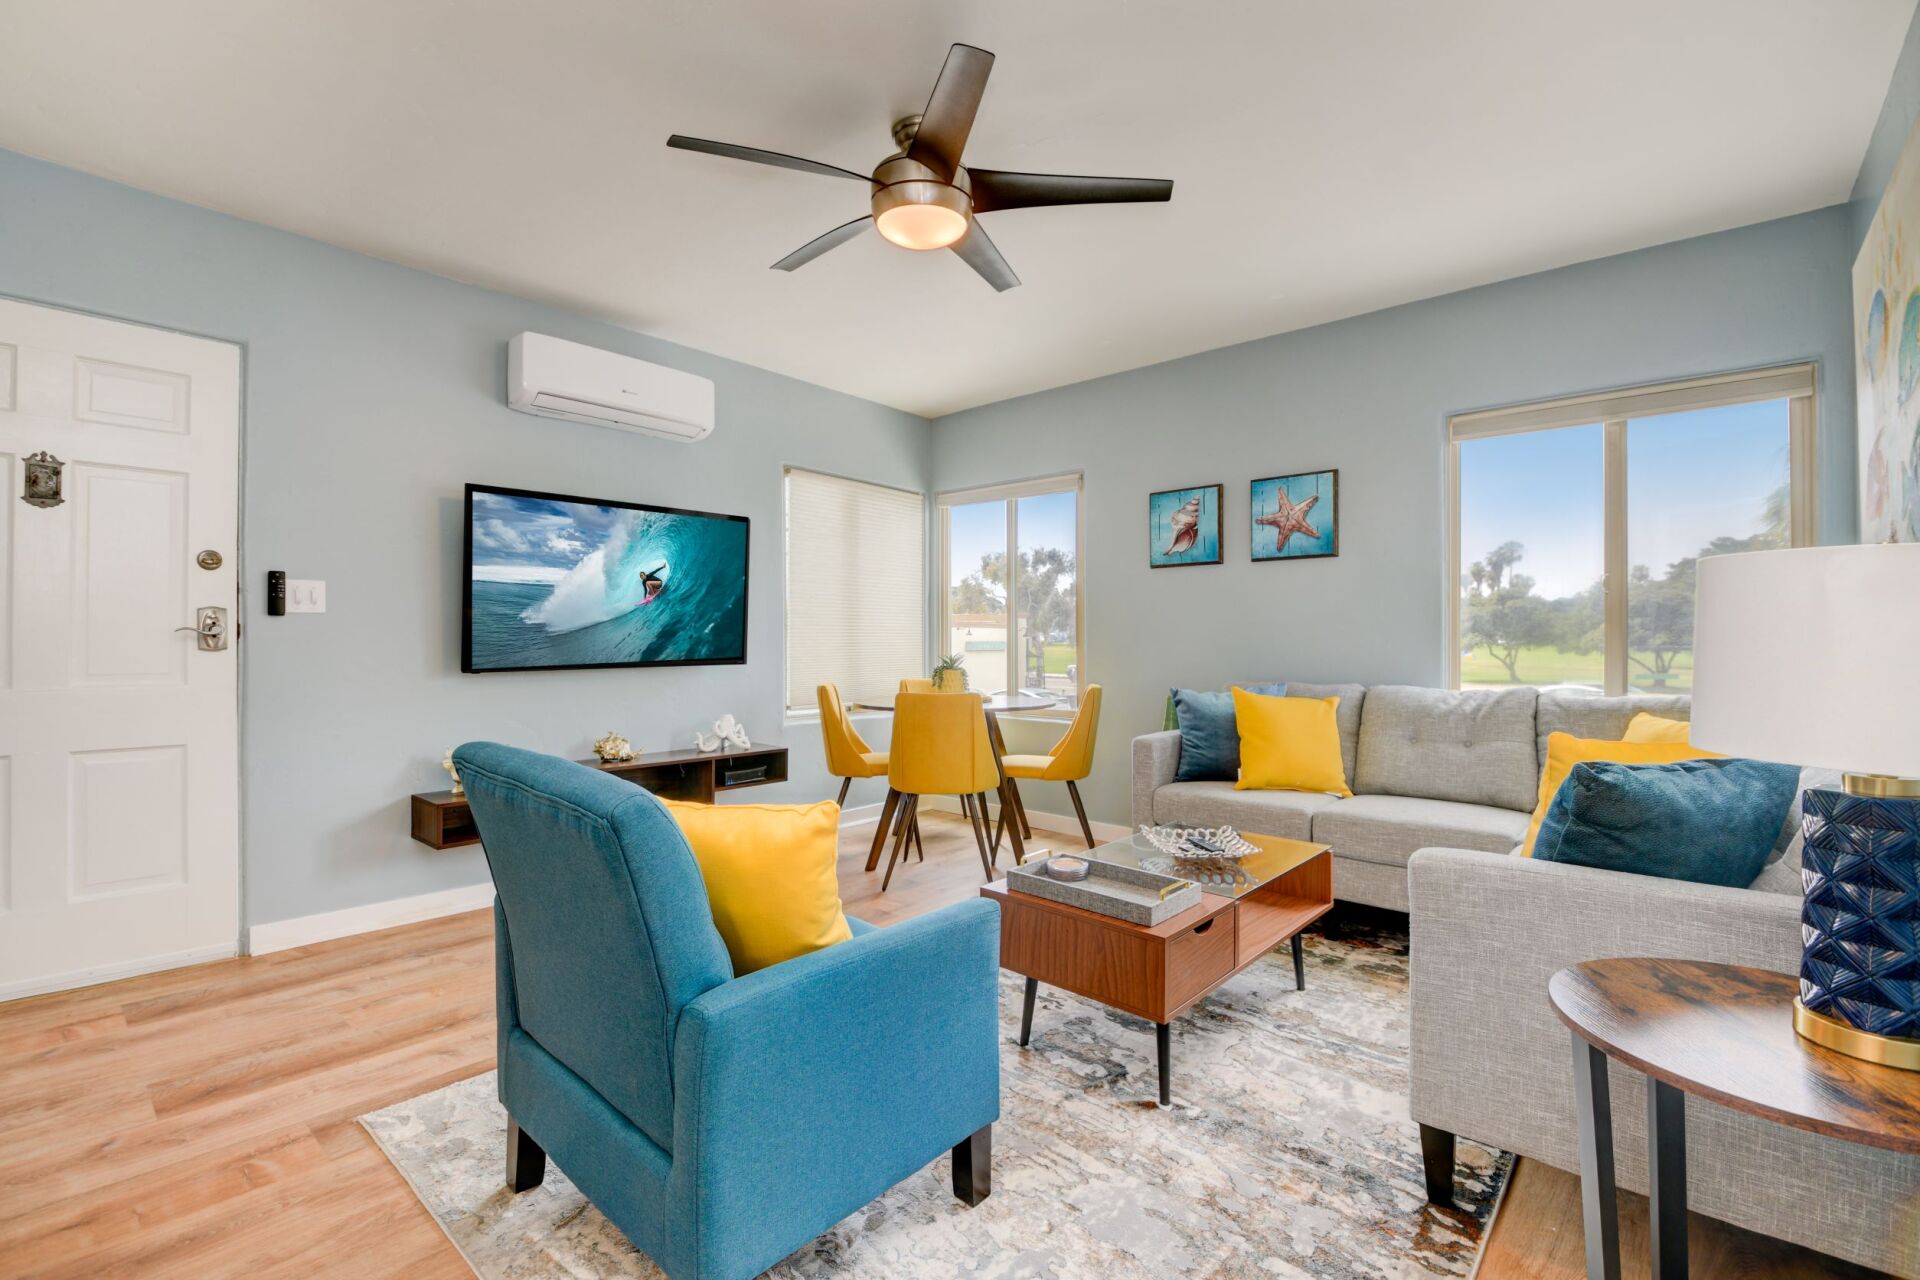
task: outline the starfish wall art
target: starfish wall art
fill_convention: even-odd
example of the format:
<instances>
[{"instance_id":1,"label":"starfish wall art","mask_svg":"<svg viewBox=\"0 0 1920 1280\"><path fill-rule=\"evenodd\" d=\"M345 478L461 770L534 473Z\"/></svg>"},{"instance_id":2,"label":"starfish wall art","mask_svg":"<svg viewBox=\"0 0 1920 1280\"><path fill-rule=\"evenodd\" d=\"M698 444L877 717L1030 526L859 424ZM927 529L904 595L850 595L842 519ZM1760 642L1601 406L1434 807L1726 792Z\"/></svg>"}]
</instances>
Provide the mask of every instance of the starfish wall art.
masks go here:
<instances>
[{"instance_id":1,"label":"starfish wall art","mask_svg":"<svg viewBox=\"0 0 1920 1280\"><path fill-rule=\"evenodd\" d=\"M1252 560L1306 559L1338 555L1338 473L1337 469L1254 480L1250 489L1250 545Z\"/></svg>"}]
</instances>

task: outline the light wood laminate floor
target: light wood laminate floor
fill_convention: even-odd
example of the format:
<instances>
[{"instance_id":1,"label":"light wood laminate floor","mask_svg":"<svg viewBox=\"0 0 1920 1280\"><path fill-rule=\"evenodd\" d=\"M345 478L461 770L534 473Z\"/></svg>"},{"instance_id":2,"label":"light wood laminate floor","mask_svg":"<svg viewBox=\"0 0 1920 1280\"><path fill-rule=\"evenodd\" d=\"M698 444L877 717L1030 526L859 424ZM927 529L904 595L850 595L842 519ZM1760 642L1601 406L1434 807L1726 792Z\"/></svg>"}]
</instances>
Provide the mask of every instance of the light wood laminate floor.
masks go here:
<instances>
[{"instance_id":1,"label":"light wood laminate floor","mask_svg":"<svg viewBox=\"0 0 1920 1280\"><path fill-rule=\"evenodd\" d=\"M459 1277L466 1266L355 1120L360 1114L491 1068L494 1053L491 913L477 912L261 957L224 961L0 1006L0 1277ZM1582 1274L1577 1181L1558 1171L1523 1163L1501 1213L1481 1277L1574 1280ZM975 893L980 871L966 826L955 818L926 818L926 861L898 869L885 896L862 866L872 827L851 829L842 840L841 883L847 910L882 926ZM1835 1263L1696 1219L1696 1277L1791 1277L1835 1275ZM1646 1275L1644 1201L1623 1197L1623 1245L1634 1275ZM1080 848L1078 836L1036 831L1035 845Z\"/></svg>"}]
</instances>

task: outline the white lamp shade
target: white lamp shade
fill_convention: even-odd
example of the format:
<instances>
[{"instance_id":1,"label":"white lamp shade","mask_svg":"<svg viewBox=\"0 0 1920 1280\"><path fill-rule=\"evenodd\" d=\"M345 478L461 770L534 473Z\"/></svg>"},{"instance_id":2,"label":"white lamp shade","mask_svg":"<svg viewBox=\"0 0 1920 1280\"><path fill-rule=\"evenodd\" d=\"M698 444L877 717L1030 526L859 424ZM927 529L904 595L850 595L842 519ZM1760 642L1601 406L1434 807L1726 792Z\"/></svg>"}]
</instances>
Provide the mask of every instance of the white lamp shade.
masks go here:
<instances>
[{"instance_id":1,"label":"white lamp shade","mask_svg":"<svg viewBox=\"0 0 1920 1280\"><path fill-rule=\"evenodd\" d=\"M1805 548L1707 557L1698 561L1691 742L1696 746L1732 755L1853 772L1920 777L1920 543Z\"/></svg>"}]
</instances>

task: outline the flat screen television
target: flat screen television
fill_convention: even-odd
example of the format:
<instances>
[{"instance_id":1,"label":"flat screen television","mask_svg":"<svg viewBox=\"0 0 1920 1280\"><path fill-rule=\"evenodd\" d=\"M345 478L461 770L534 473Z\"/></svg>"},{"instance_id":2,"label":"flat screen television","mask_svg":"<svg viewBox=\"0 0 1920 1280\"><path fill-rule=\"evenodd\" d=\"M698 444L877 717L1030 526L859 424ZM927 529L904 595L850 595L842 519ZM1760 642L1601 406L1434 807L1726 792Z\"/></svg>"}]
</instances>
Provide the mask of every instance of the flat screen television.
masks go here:
<instances>
[{"instance_id":1,"label":"flat screen television","mask_svg":"<svg viewBox=\"0 0 1920 1280\"><path fill-rule=\"evenodd\" d=\"M470 484L465 489L463 673L583 668L744 663L746 657L749 529L747 517Z\"/></svg>"}]
</instances>

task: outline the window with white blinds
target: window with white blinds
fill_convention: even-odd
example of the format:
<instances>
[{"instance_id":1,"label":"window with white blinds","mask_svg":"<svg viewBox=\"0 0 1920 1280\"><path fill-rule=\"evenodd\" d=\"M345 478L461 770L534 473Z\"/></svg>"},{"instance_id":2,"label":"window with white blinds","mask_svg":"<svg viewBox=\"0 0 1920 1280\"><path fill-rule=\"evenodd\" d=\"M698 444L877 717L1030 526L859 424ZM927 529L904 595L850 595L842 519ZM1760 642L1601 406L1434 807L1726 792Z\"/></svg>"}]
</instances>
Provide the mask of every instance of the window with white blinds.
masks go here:
<instances>
[{"instance_id":1,"label":"window with white blinds","mask_svg":"<svg viewBox=\"0 0 1920 1280\"><path fill-rule=\"evenodd\" d=\"M786 544L786 704L790 711L815 710L817 685L834 683L846 702L891 700L901 678L926 673L925 497L921 494L789 467L785 474Z\"/></svg>"}]
</instances>

